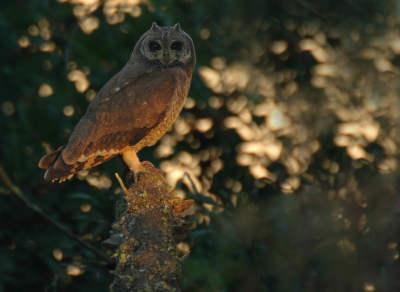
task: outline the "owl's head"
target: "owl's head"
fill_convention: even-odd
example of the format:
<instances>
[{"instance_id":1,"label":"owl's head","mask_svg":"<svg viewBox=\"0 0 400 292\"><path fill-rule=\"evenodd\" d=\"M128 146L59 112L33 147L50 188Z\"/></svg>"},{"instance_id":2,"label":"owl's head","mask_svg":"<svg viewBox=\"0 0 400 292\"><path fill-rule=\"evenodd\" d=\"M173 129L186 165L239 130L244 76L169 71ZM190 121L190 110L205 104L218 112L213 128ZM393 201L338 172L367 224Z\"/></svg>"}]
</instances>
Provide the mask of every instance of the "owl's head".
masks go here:
<instances>
[{"instance_id":1,"label":"owl's head","mask_svg":"<svg viewBox=\"0 0 400 292\"><path fill-rule=\"evenodd\" d=\"M137 45L141 55L147 60L166 67L181 65L194 65L195 59L195 52L193 43L189 35L182 31L179 24L177 24L173 27L158 27L156 23L153 23L151 29L142 36Z\"/></svg>"}]
</instances>

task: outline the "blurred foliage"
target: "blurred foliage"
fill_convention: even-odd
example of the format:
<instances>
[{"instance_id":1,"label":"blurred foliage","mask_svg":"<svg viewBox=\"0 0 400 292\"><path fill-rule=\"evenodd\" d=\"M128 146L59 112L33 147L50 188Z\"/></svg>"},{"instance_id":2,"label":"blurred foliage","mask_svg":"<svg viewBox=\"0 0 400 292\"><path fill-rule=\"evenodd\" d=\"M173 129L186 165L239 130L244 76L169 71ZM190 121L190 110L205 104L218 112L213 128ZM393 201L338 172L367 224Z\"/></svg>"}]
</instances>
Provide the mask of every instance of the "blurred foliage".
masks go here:
<instances>
[{"instance_id":1,"label":"blurred foliage","mask_svg":"<svg viewBox=\"0 0 400 292\"><path fill-rule=\"evenodd\" d=\"M193 217L199 225L179 247L183 254L190 250L192 254L183 262L183 275L180 281L183 291L329 291L400 291L400 272L398 244L400 240L399 156L400 2L369 0L285 0L279 1L243 0L205 1L185 0L174 1L108 0L18 0L2 2L0 13L0 91L0 163L14 183L30 201L36 204L54 220L105 254L99 243L106 238L115 214L115 203L121 192L113 173L127 173L120 159L114 159L89 171L82 171L71 181L61 184L51 184L43 179L44 172L37 167L39 159L46 153L66 143L73 129L98 91L127 61L137 40L155 20L160 26L170 26L179 22L195 43L198 61L185 109L172 128L154 147L143 149L139 154L141 160L149 160L165 172L167 180L177 189L180 196L195 198L198 206ZM0 185L0 291L107 291L113 277L107 271L113 268L33 212Z\"/></svg>"}]
</instances>

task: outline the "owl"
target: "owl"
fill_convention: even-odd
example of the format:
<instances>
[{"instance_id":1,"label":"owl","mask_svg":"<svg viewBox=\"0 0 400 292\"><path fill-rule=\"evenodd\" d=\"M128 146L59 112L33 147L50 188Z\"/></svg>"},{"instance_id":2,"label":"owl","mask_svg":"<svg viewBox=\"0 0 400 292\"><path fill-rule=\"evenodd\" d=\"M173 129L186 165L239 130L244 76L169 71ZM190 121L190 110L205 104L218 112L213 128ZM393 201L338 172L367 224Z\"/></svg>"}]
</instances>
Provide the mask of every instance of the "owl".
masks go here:
<instances>
[{"instance_id":1,"label":"owl","mask_svg":"<svg viewBox=\"0 0 400 292\"><path fill-rule=\"evenodd\" d=\"M178 23L173 27L159 27L154 22L152 26L138 41L129 60L122 70L107 82L90 104L85 114L76 126L67 144L42 158L39 163L39 168L47 169L44 179L62 182L70 178L77 172L100 164L118 155L122 156L123 160L136 177L143 169L136 153L146 146L154 145L172 125L178 116L185 102L189 90L196 59L194 45L189 35L182 31Z\"/></svg>"}]
</instances>

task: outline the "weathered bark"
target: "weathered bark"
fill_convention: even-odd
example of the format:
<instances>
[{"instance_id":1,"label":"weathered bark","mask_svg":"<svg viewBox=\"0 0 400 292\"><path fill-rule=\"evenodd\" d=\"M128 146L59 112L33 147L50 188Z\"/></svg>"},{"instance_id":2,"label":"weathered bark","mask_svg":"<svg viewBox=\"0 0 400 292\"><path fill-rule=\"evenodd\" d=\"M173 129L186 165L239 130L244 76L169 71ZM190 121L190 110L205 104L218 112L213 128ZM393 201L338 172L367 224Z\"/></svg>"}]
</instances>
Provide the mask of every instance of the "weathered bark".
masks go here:
<instances>
[{"instance_id":1,"label":"weathered bark","mask_svg":"<svg viewBox=\"0 0 400 292\"><path fill-rule=\"evenodd\" d=\"M114 292L141 291L181 291L178 284L178 280L181 275L181 260L178 255L177 243L181 242L186 236L186 234L195 228L195 222L183 223L182 219L186 210L193 204L192 200L183 201L176 196L176 192L165 180L163 175L150 162L142 162L145 170L140 176L138 182L134 182L133 174L129 173L127 178L129 189L117 204L116 220L113 225L110 238L102 242L104 247L113 251L117 263L116 270L110 272L116 276L114 282L110 287L110 291Z\"/></svg>"}]
</instances>

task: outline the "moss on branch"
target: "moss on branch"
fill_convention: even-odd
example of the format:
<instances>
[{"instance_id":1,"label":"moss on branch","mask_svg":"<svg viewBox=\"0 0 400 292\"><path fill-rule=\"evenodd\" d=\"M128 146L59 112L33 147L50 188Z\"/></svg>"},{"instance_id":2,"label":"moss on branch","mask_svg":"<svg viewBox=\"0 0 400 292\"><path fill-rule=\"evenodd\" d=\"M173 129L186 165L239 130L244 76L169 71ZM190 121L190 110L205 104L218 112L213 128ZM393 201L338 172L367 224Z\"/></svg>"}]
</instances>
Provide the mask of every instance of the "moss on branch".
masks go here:
<instances>
[{"instance_id":1,"label":"moss on branch","mask_svg":"<svg viewBox=\"0 0 400 292\"><path fill-rule=\"evenodd\" d=\"M185 211L193 204L192 200L183 201L176 196L176 192L165 180L164 176L150 162L142 162L145 171L140 174L139 182L134 182L133 174L129 173L127 179L129 187L124 196L117 204L116 220L111 231L111 237L102 243L104 247L112 250L117 263L116 270L110 272L115 276L114 282L110 287L110 291L116 292L137 291L180 291L178 280L181 275L181 261L178 254L177 243L181 242L191 230L195 228L195 222L182 222Z\"/></svg>"}]
</instances>

